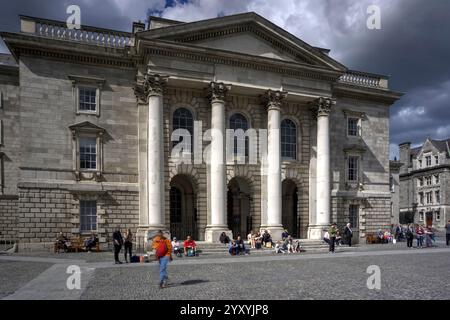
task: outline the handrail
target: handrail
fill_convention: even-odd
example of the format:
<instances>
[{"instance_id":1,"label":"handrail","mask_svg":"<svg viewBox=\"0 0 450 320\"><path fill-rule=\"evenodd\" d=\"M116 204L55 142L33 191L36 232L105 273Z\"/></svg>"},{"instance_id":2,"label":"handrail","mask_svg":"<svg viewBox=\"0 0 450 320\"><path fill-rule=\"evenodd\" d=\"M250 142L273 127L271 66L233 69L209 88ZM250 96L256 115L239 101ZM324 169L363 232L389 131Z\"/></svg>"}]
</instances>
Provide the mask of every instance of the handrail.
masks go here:
<instances>
[{"instance_id":1,"label":"handrail","mask_svg":"<svg viewBox=\"0 0 450 320\"><path fill-rule=\"evenodd\" d=\"M371 74L358 71L348 70L346 74L345 74L340 77L339 81L343 83L355 84L361 86L379 88L388 88L388 77L380 75Z\"/></svg>"}]
</instances>

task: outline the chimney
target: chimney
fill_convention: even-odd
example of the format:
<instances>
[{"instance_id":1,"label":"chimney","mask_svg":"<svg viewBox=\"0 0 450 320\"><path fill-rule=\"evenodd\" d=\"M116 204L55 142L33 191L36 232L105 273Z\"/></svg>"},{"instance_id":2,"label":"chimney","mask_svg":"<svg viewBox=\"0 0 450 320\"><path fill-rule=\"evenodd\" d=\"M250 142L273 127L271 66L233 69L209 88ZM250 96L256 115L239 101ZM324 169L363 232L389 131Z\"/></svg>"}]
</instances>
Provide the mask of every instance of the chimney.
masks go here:
<instances>
[{"instance_id":1,"label":"chimney","mask_svg":"<svg viewBox=\"0 0 450 320\"><path fill-rule=\"evenodd\" d=\"M144 23L140 21L136 22L133 22L132 29L132 33L135 34L136 32L140 32L145 30L145 23Z\"/></svg>"}]
</instances>

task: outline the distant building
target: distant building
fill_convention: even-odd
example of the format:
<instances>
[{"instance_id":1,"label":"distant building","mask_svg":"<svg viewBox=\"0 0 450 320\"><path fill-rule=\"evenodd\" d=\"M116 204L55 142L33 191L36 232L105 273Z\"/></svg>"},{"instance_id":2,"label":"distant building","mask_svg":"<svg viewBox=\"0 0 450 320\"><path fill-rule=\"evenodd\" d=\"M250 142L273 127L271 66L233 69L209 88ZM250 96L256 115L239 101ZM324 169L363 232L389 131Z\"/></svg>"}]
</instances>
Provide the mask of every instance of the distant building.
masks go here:
<instances>
[{"instance_id":1,"label":"distant building","mask_svg":"<svg viewBox=\"0 0 450 320\"><path fill-rule=\"evenodd\" d=\"M450 139L442 140L435 140L427 139L423 145L419 147L411 149L411 144L408 142L399 145L400 151L400 160L403 164L400 170L400 223L407 223L411 222L434 226L442 229L450 216Z\"/></svg>"}]
</instances>

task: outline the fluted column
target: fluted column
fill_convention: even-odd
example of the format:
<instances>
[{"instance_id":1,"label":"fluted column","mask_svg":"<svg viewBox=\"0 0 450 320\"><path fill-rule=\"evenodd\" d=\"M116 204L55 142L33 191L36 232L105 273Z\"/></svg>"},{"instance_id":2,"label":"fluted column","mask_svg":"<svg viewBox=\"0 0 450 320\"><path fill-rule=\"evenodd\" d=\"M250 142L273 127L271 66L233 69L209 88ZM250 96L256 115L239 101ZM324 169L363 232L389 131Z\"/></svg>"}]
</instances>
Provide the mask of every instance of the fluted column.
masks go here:
<instances>
[{"instance_id":1,"label":"fluted column","mask_svg":"<svg viewBox=\"0 0 450 320\"><path fill-rule=\"evenodd\" d=\"M267 126L268 130L267 163L267 225L263 226L270 232L273 239L277 240L281 239L281 235L283 231L282 218L282 195L281 160L281 133L280 129L281 121L281 108L283 99L286 97L287 93L279 91L274 91L270 90L265 94L265 99L267 103L268 113L268 122Z\"/></svg>"},{"instance_id":2,"label":"fluted column","mask_svg":"<svg viewBox=\"0 0 450 320\"><path fill-rule=\"evenodd\" d=\"M232 236L227 224L227 194L225 140L225 94L231 87L222 83L210 82L209 92L211 103L211 138L210 161L210 224L206 227L205 234L205 240L208 242L218 242L221 233L225 232L230 236Z\"/></svg>"},{"instance_id":3,"label":"fluted column","mask_svg":"<svg viewBox=\"0 0 450 320\"><path fill-rule=\"evenodd\" d=\"M146 175L147 205L147 210L146 214L140 214L140 233L144 233L150 230L167 230L165 223L165 202L164 159L163 122L163 90L168 78L155 74L147 73L141 83L135 89L136 93L141 102L148 102L147 127L147 171Z\"/></svg>"},{"instance_id":4,"label":"fluted column","mask_svg":"<svg viewBox=\"0 0 450 320\"><path fill-rule=\"evenodd\" d=\"M332 104L332 100L327 98L320 98L314 102L314 111L317 116L317 158L316 181L316 224L310 227L310 238L317 239L322 239L323 234L323 230L327 228L330 224L331 208L331 180L330 157L330 139L329 120Z\"/></svg>"}]
</instances>

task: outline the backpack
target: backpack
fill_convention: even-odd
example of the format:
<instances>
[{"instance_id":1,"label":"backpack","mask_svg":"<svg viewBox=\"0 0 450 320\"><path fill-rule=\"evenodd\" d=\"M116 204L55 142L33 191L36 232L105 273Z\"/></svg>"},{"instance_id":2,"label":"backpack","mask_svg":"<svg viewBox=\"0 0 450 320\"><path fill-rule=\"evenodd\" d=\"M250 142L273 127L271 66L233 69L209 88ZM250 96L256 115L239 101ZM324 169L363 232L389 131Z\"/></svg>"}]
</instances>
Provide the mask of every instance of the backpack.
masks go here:
<instances>
[{"instance_id":1,"label":"backpack","mask_svg":"<svg viewBox=\"0 0 450 320\"><path fill-rule=\"evenodd\" d=\"M155 254L157 258L159 258L163 257L167 254L168 250L167 244L165 239L161 239L156 249L156 253Z\"/></svg>"}]
</instances>

